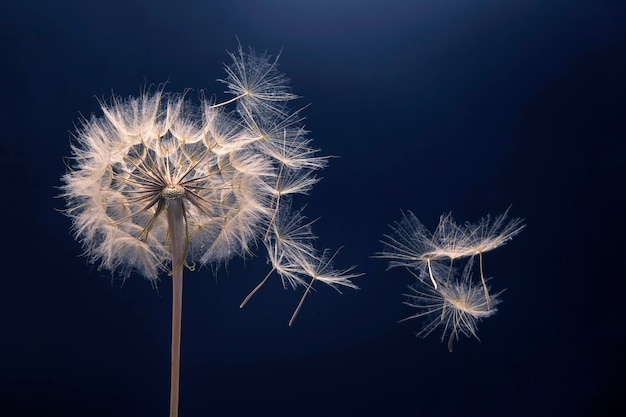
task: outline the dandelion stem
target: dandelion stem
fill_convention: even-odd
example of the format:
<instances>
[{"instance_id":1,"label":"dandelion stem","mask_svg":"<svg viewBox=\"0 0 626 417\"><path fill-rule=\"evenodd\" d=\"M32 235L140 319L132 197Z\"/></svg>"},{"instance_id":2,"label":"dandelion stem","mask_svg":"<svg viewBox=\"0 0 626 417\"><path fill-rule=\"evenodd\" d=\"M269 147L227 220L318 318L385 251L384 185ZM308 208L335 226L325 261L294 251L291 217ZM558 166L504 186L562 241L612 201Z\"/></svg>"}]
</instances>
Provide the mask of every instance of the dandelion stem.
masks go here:
<instances>
[{"instance_id":1,"label":"dandelion stem","mask_svg":"<svg viewBox=\"0 0 626 417\"><path fill-rule=\"evenodd\" d=\"M281 178L283 170L284 164L281 164L279 172L277 177L276 184L276 189L278 192L276 199L275 209L267 229L266 233L264 237L264 241L267 240L269 234L274 222L278 212L279 208L281 193L279 189L279 185Z\"/></svg>"},{"instance_id":2,"label":"dandelion stem","mask_svg":"<svg viewBox=\"0 0 626 417\"><path fill-rule=\"evenodd\" d=\"M429 258L427 261L428 271L429 269L429 275L433 285L436 290L437 288L437 284L433 276L432 270L431 267L431 262Z\"/></svg>"},{"instance_id":3,"label":"dandelion stem","mask_svg":"<svg viewBox=\"0 0 626 417\"><path fill-rule=\"evenodd\" d=\"M453 352L453 343L456 335L458 339L457 330L457 329L459 322L459 317L455 317L455 322L452 331L448 340L448 348L449 352Z\"/></svg>"},{"instance_id":4,"label":"dandelion stem","mask_svg":"<svg viewBox=\"0 0 626 417\"><path fill-rule=\"evenodd\" d=\"M483 263L482 252L479 252L479 265L480 275L484 292L486 298L487 308L488 309L490 309L490 298L486 284L483 273Z\"/></svg>"},{"instance_id":5,"label":"dandelion stem","mask_svg":"<svg viewBox=\"0 0 626 417\"><path fill-rule=\"evenodd\" d=\"M209 107L210 109L215 108L227 105L240 99L250 94L247 93L245 93L230 99L221 103L216 104Z\"/></svg>"},{"instance_id":6,"label":"dandelion stem","mask_svg":"<svg viewBox=\"0 0 626 417\"><path fill-rule=\"evenodd\" d=\"M279 210L280 198L281 195L280 192L276 198L276 203L274 211L263 240L267 241L269 235Z\"/></svg>"},{"instance_id":7,"label":"dandelion stem","mask_svg":"<svg viewBox=\"0 0 626 417\"><path fill-rule=\"evenodd\" d=\"M182 310L183 270L185 255L185 234L184 219L185 215L182 201L179 198L167 201L167 215L169 235L172 259L172 284L173 288L172 309L172 334L171 357L171 385L170 408L170 417L178 417L179 390L180 368L180 353Z\"/></svg>"},{"instance_id":8,"label":"dandelion stem","mask_svg":"<svg viewBox=\"0 0 626 417\"><path fill-rule=\"evenodd\" d=\"M265 277L251 292L243 301L240 305L240 309L241 307L242 309L249 300L264 284L270 276L275 270L275 268L272 268Z\"/></svg>"},{"instance_id":9,"label":"dandelion stem","mask_svg":"<svg viewBox=\"0 0 626 417\"><path fill-rule=\"evenodd\" d=\"M450 258L450 263L448 273L446 280L446 288L448 288L450 278L453 265L454 258ZM447 297L445 292L443 292L444 296L442 306L441 320L443 321L445 315L446 307L446 297Z\"/></svg>"},{"instance_id":10,"label":"dandelion stem","mask_svg":"<svg viewBox=\"0 0 626 417\"><path fill-rule=\"evenodd\" d=\"M305 298L308 294L309 293L313 283L315 281L315 277L313 277L311 281L307 287L298 305L291 318L289 322L289 326L291 326L297 315L299 311L300 310Z\"/></svg>"}]
</instances>

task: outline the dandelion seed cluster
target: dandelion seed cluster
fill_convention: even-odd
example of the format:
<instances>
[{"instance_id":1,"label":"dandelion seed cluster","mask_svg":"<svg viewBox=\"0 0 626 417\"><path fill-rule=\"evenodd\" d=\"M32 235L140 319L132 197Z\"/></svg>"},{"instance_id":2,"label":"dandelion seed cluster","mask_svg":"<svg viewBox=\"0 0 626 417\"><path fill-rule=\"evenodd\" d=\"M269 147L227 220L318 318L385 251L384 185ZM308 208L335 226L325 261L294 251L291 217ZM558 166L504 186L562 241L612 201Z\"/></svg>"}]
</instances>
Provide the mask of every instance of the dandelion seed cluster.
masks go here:
<instances>
[{"instance_id":1,"label":"dandelion seed cluster","mask_svg":"<svg viewBox=\"0 0 626 417\"><path fill-rule=\"evenodd\" d=\"M66 214L72 219L74 236L81 242L90 261L125 278L136 271L155 284L162 271L170 272L172 283L172 331L170 417L178 417L183 275L184 266L193 269L196 264L217 267L235 256L246 257L262 242L272 266L268 274L243 302L242 307L274 272L280 276L284 287L307 286L290 321L290 326L316 280L337 288L341 286L357 288L350 280L359 275L351 273L352 268L337 270L332 267L333 256L326 249L320 253L313 247L315 237L301 210L291 210L293 195L307 194L316 181L315 172L327 166L327 157L319 156L302 124L301 111L290 111L288 103L298 97L291 93L287 78L277 70L277 58L243 51L240 47L225 68L227 75L223 81L233 98L217 104L202 98L200 105L195 105L183 94L165 93L162 87L125 100L114 96L109 103L101 102L102 116L82 120L72 146L73 162L63 180L62 194L67 204Z\"/></svg>"},{"instance_id":2,"label":"dandelion seed cluster","mask_svg":"<svg viewBox=\"0 0 626 417\"><path fill-rule=\"evenodd\" d=\"M281 278L284 285L293 287L318 280L335 287L342 285L355 288L350 270L336 270L331 267L325 252L319 253L313 247L314 236L301 211L291 210L291 197L296 194L306 194L319 179L313 174L327 165L327 157L319 156L302 124L301 111L290 111L287 103L298 97L292 94L285 76L277 70L277 59L240 49L231 55L232 63L225 66L226 76L222 81L233 98L217 104L202 98L200 105L193 104L186 94L165 93L162 87L125 99L114 97L107 103L101 102L102 116L82 120L72 145L73 159L69 171L63 178L63 194L67 203L66 213L72 220L74 234L81 242L90 261L125 278L135 271L155 282L162 271L172 271L172 257L167 212L181 212L184 229L184 264L193 269L194 264L217 266L235 256L247 257L261 240L267 249L272 268Z\"/></svg>"},{"instance_id":3,"label":"dandelion seed cluster","mask_svg":"<svg viewBox=\"0 0 626 417\"><path fill-rule=\"evenodd\" d=\"M462 334L468 337L474 336L478 339L476 327L479 321L496 313L496 307L500 302L499 296L501 292L491 293L483 273L483 254L503 245L520 232L525 226L522 219L508 219L508 211L494 218L488 215L482 218L476 223L457 224L450 214L442 215L435 230L432 234L412 212L403 213L402 219L390 226L394 233L385 236L383 251L378 253L376 257L389 259L389 268L405 267L417 278L414 284L409 286L410 291L405 304L417 310L417 313L403 320L425 317L426 321L424 328L416 334L421 337L426 337L438 328L442 328L441 341L448 337L448 349L452 351L454 341ZM475 257L478 257L480 282L474 282L472 275ZM468 259L462 270L454 264L457 259Z\"/></svg>"}]
</instances>

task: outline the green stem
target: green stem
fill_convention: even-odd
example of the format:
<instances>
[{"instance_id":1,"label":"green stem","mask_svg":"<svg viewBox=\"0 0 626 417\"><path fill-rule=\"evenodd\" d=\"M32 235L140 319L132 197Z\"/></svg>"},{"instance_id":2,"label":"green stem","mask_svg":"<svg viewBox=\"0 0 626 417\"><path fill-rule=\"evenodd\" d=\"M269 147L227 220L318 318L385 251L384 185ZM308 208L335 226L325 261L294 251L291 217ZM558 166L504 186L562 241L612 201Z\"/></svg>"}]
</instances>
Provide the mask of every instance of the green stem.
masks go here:
<instances>
[{"instance_id":1,"label":"green stem","mask_svg":"<svg viewBox=\"0 0 626 417\"><path fill-rule=\"evenodd\" d=\"M185 251L185 243L186 239L184 221L184 208L181 199L172 199L167 202L167 215L172 261L172 281L173 287L172 310L172 333L171 356L171 386L170 409L170 417L178 417L179 391L180 367L180 352L182 309L183 270Z\"/></svg>"}]
</instances>

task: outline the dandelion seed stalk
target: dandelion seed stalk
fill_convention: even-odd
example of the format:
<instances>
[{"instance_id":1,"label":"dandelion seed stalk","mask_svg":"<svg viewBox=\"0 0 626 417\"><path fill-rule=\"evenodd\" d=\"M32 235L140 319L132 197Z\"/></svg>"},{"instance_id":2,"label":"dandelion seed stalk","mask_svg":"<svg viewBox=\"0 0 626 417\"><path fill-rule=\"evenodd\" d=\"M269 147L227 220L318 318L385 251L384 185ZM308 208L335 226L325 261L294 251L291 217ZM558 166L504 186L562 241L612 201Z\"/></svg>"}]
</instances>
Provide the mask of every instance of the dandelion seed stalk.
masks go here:
<instances>
[{"instance_id":1,"label":"dandelion seed stalk","mask_svg":"<svg viewBox=\"0 0 626 417\"><path fill-rule=\"evenodd\" d=\"M181 196L167 200L167 217L170 245L172 257L172 333L171 356L171 380L170 403L170 417L178 417L179 390L180 366L181 327L182 321L182 313L183 271L185 255L185 239L184 208Z\"/></svg>"}]
</instances>

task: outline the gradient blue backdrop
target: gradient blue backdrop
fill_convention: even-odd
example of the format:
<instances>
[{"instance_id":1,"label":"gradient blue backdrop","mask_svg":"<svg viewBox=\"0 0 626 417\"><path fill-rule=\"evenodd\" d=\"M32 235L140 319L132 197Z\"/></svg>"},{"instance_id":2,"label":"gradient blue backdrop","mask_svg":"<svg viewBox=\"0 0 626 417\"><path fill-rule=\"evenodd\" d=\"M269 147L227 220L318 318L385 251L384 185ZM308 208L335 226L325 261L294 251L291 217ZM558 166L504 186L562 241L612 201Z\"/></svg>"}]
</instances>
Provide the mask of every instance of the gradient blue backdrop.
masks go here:
<instances>
[{"instance_id":1,"label":"gradient blue backdrop","mask_svg":"<svg viewBox=\"0 0 626 417\"><path fill-rule=\"evenodd\" d=\"M10 1L0 13L1 76L0 143L2 236L0 302L0 416L166 416L169 402L170 284L164 275L157 294L141 276L128 280L122 288L80 257L81 249L68 233L69 221L57 211L64 203L56 198L73 127L80 114L98 113L97 97L136 95L144 84L168 82L168 90L179 92L188 87L224 98L222 63L240 42L274 54L282 49L280 64L306 108L307 126L324 154L336 156L310 196L299 200L310 218L322 217L314 226L321 247L345 247L336 259L338 268L358 264L360 290L340 293L321 286L308 298L293 327L286 326L302 292L283 291L277 279L266 285L242 311L237 306L268 270L261 250L257 259L234 261L214 278L206 268L185 277L180 417L203 416L608 416L613 405L623 412L624 323L626 111L626 14L619 2L570 0L258 1ZM379 240L403 209L413 210L428 227L434 227L440 214L451 210L457 219L474 221L486 213L498 214L512 204L511 215L525 217L528 227L508 245L486 256L486 267L496 289L506 289L498 314L479 325L480 340L462 339L450 354L435 334L424 340L413 337L421 322L396 322L412 312L400 303L412 276L369 257L381 248Z\"/></svg>"}]
</instances>

